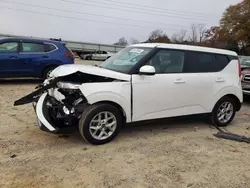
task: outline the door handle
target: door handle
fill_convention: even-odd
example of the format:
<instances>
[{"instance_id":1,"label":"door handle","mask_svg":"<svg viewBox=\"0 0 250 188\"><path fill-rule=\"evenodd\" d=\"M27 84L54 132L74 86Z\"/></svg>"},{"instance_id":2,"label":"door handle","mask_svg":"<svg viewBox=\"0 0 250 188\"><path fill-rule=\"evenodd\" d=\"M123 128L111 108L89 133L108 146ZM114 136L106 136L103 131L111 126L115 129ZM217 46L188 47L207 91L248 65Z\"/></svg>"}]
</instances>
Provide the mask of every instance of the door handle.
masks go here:
<instances>
[{"instance_id":1,"label":"door handle","mask_svg":"<svg viewBox=\"0 0 250 188\"><path fill-rule=\"evenodd\" d=\"M185 80L181 79L183 78L179 78L175 80L174 83L178 84L185 83L186 83Z\"/></svg>"},{"instance_id":2,"label":"door handle","mask_svg":"<svg viewBox=\"0 0 250 188\"><path fill-rule=\"evenodd\" d=\"M218 77L217 79L216 77L216 82L221 83L221 82L225 82L225 81L222 77Z\"/></svg>"},{"instance_id":3,"label":"door handle","mask_svg":"<svg viewBox=\"0 0 250 188\"><path fill-rule=\"evenodd\" d=\"M49 56L42 56L42 58L49 58Z\"/></svg>"},{"instance_id":4,"label":"door handle","mask_svg":"<svg viewBox=\"0 0 250 188\"><path fill-rule=\"evenodd\" d=\"M9 59L17 59L17 56L10 56Z\"/></svg>"}]
</instances>

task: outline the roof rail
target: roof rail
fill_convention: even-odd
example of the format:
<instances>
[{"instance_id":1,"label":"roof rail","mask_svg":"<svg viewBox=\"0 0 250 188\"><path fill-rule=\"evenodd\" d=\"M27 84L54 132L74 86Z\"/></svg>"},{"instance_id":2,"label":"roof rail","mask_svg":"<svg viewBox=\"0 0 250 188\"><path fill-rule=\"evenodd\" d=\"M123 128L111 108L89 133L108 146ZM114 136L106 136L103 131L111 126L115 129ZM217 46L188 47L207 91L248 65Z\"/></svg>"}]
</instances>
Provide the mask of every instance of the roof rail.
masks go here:
<instances>
[{"instance_id":1,"label":"roof rail","mask_svg":"<svg viewBox=\"0 0 250 188\"><path fill-rule=\"evenodd\" d=\"M50 38L50 40L58 41L62 41L60 37L59 39L54 38Z\"/></svg>"}]
</instances>

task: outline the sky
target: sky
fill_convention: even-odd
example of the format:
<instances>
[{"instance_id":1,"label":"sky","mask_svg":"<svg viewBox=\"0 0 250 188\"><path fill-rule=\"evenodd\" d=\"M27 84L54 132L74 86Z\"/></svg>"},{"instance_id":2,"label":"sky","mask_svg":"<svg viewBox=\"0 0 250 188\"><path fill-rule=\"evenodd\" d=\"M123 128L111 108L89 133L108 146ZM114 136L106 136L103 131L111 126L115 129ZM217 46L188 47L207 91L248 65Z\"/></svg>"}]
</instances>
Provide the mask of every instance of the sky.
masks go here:
<instances>
[{"instance_id":1,"label":"sky","mask_svg":"<svg viewBox=\"0 0 250 188\"><path fill-rule=\"evenodd\" d=\"M30 0L0 0L0 33L7 34L48 38L60 38L67 40L108 44L112 44L117 41L120 37L125 37L128 41L132 38L136 38L140 41L145 41L152 30L159 29L163 30L169 37L183 29L189 30L191 24L203 24L208 28L212 26L219 25L219 21L223 13L228 6L241 2L241 0L44 0L40 1Z\"/></svg>"}]
</instances>

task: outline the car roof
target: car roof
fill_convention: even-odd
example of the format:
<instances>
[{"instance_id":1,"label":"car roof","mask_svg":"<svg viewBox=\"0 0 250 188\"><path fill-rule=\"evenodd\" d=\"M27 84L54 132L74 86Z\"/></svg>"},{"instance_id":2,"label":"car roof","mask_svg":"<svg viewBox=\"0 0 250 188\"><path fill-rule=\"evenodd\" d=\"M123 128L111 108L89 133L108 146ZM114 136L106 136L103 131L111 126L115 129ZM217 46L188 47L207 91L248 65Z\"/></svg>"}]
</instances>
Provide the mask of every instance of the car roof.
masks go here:
<instances>
[{"instance_id":1,"label":"car roof","mask_svg":"<svg viewBox=\"0 0 250 188\"><path fill-rule=\"evenodd\" d=\"M8 41L16 41L31 42L40 42L53 43L55 44L62 43L64 42L53 40L48 40L32 38L20 38L14 37L16 38L12 37L8 37L6 38L2 38L1 37L0 42L3 41L3 42Z\"/></svg>"},{"instance_id":2,"label":"car roof","mask_svg":"<svg viewBox=\"0 0 250 188\"><path fill-rule=\"evenodd\" d=\"M238 56L238 54L237 53L233 51L220 49L207 47L196 46L190 45L174 44L156 43L143 43L139 44L135 44L130 46L133 47L137 47L154 48L159 48L174 49L195 51L202 52L214 53L227 55Z\"/></svg>"}]
</instances>

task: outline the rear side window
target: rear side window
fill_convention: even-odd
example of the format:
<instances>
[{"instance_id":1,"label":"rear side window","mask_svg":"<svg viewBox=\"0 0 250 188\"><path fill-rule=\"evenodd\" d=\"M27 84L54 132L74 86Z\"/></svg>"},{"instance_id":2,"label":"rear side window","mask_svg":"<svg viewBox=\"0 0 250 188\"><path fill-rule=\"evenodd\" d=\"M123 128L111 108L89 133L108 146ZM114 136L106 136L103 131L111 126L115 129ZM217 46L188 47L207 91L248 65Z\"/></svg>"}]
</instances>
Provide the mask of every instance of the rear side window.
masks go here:
<instances>
[{"instance_id":1,"label":"rear side window","mask_svg":"<svg viewBox=\"0 0 250 188\"><path fill-rule=\"evenodd\" d=\"M45 49L44 44L36 43L24 43L26 42L22 43L22 52L33 52L31 53L38 52L45 52Z\"/></svg>"},{"instance_id":2,"label":"rear side window","mask_svg":"<svg viewBox=\"0 0 250 188\"><path fill-rule=\"evenodd\" d=\"M197 52L193 52L189 51L188 54L188 58L187 63L185 66L184 71L188 73L200 73L211 72L215 72L219 71L219 67L217 63L217 61L214 54L210 53Z\"/></svg>"},{"instance_id":3,"label":"rear side window","mask_svg":"<svg viewBox=\"0 0 250 188\"><path fill-rule=\"evenodd\" d=\"M55 45L51 44L45 44L45 52L49 52L53 51L57 49Z\"/></svg>"},{"instance_id":4,"label":"rear side window","mask_svg":"<svg viewBox=\"0 0 250 188\"><path fill-rule=\"evenodd\" d=\"M224 69L229 63L229 60L227 56L225 55L216 54L215 56L217 61L219 71Z\"/></svg>"},{"instance_id":5,"label":"rear side window","mask_svg":"<svg viewBox=\"0 0 250 188\"><path fill-rule=\"evenodd\" d=\"M16 42L8 42L0 44L0 53L17 53L18 47L18 43Z\"/></svg>"}]
</instances>

